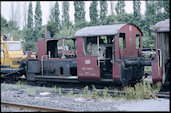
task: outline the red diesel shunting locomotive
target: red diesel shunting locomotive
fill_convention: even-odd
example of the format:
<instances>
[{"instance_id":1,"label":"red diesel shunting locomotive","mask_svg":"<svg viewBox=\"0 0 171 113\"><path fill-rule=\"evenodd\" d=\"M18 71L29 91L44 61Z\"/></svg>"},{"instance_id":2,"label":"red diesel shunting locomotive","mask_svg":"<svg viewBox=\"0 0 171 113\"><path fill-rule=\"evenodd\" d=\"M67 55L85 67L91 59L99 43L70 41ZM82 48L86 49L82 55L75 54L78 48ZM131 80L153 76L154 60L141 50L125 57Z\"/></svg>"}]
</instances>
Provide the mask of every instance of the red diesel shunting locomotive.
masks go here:
<instances>
[{"instance_id":1,"label":"red diesel shunting locomotive","mask_svg":"<svg viewBox=\"0 0 171 113\"><path fill-rule=\"evenodd\" d=\"M92 26L81 29L76 32L75 35L77 38L77 68L78 78L81 80L86 80L99 81L97 80L105 81L120 82L124 85L128 85L130 83L135 83L142 79L142 78L144 74L144 65L151 65L151 63L143 60L142 57L142 35L143 35L140 29L136 26L132 24L116 24L114 25Z\"/></svg>"},{"instance_id":2,"label":"red diesel shunting locomotive","mask_svg":"<svg viewBox=\"0 0 171 113\"><path fill-rule=\"evenodd\" d=\"M68 80L73 79L71 80L82 81L105 82L122 83L122 85L127 85L131 83L135 83L142 79L144 72L144 65L151 65L151 62L143 59L142 56L142 35L143 35L141 31L138 27L133 24L117 24L113 25L92 26L83 28L79 30L75 33L75 37L69 38L62 38L65 39L71 39L75 42L76 39L76 57L72 58L61 58L55 53L58 53L58 41L61 38L47 39L46 41L42 40L38 40L38 57L40 60L35 61L31 60L27 62L36 62L34 67L28 65L29 69L27 76L31 75L30 80L39 80L40 78L44 80L51 80L55 81L64 80ZM50 56L41 62L41 59L43 55ZM32 71L33 68L37 68L37 71L33 72Z\"/></svg>"}]
</instances>

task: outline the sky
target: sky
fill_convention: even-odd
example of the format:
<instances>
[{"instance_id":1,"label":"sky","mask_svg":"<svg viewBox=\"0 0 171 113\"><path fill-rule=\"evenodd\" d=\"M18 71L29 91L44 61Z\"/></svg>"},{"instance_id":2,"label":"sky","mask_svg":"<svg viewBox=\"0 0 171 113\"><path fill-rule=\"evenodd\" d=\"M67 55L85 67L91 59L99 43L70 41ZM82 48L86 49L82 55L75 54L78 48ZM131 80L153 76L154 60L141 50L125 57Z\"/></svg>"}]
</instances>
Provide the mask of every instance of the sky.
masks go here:
<instances>
[{"instance_id":1,"label":"sky","mask_svg":"<svg viewBox=\"0 0 171 113\"><path fill-rule=\"evenodd\" d=\"M21 14L24 6L25 7L28 7L29 1L24 1L20 2L14 1L16 2L10 1L1 1L1 15L7 19L9 22L11 9L10 6L11 8L11 3L15 4L14 5L14 8L17 8L18 7L18 3L20 3L19 5L21 9L20 10ZM48 20L49 20L50 10L50 8L54 6L55 2L56 1L41 1L40 4L41 2L42 16L42 24L45 25L46 25ZM75 13L74 8L73 1L69 1L70 5L69 10L70 20L73 24L74 22L74 11ZM133 6L132 1L125 1L126 5L125 7L125 11L128 13L133 13ZM85 1L86 21L90 22L89 12L89 8L91 1ZM145 1L141 1L141 14L144 14L145 12ZM60 19L62 16L62 1L58 1L59 5L60 15ZM108 11L107 15L110 15L111 14L110 1L108 1ZM32 1L33 13L33 15L35 11L36 1ZM100 8L99 2L98 5L98 12ZM117 2L118 1L114 1L115 6ZM27 3L27 5L25 4L23 3Z\"/></svg>"}]
</instances>

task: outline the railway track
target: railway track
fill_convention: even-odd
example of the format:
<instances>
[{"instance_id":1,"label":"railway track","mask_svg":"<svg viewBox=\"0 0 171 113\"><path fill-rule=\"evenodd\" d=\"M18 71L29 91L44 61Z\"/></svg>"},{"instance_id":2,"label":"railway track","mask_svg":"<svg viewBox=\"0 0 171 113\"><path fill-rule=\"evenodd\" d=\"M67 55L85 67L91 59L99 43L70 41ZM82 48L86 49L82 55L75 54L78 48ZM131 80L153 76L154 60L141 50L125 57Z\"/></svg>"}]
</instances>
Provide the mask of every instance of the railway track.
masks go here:
<instances>
[{"instance_id":1,"label":"railway track","mask_svg":"<svg viewBox=\"0 0 171 113\"><path fill-rule=\"evenodd\" d=\"M170 91L166 92L160 92L155 94L155 96L159 97L160 98L170 98Z\"/></svg>"},{"instance_id":2,"label":"railway track","mask_svg":"<svg viewBox=\"0 0 171 113\"><path fill-rule=\"evenodd\" d=\"M61 109L57 109L44 107L37 106L29 105L18 104L14 103L1 101L1 109L3 105L5 108L15 108L20 110L24 110L38 112L73 112L75 111Z\"/></svg>"}]
</instances>

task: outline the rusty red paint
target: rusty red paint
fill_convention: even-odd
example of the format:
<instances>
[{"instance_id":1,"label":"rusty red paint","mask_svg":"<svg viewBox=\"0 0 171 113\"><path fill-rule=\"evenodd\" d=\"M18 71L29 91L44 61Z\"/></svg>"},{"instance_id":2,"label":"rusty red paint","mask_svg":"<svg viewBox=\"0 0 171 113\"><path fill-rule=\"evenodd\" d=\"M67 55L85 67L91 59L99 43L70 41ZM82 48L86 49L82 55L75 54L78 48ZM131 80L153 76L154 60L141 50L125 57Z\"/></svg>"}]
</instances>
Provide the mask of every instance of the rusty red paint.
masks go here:
<instances>
[{"instance_id":1,"label":"rusty red paint","mask_svg":"<svg viewBox=\"0 0 171 113\"><path fill-rule=\"evenodd\" d=\"M37 55L38 59L42 59L40 58L44 55L46 55L45 41L43 38L42 40L38 40L37 42L38 48L37 46L38 52L37 54L38 56Z\"/></svg>"},{"instance_id":2,"label":"rusty red paint","mask_svg":"<svg viewBox=\"0 0 171 113\"><path fill-rule=\"evenodd\" d=\"M161 81L162 81L162 68L158 66L158 61L153 61L152 64L152 81L156 82Z\"/></svg>"},{"instance_id":3,"label":"rusty red paint","mask_svg":"<svg viewBox=\"0 0 171 113\"><path fill-rule=\"evenodd\" d=\"M127 24L124 26L118 31L118 35L115 37L117 38L116 43L117 43L115 47L116 49L116 53L117 59L121 59L120 58L121 55L121 58L131 58L138 57L139 53L140 55L142 51L142 34L141 32L136 26ZM119 48L119 33L125 33L126 35L126 48L122 50L120 49ZM136 41L135 38L136 34L139 34L140 36L140 46L139 51L137 48L136 50L135 41ZM131 26L132 27L131 32L129 28L129 27ZM119 55L120 52L120 56Z\"/></svg>"}]
</instances>

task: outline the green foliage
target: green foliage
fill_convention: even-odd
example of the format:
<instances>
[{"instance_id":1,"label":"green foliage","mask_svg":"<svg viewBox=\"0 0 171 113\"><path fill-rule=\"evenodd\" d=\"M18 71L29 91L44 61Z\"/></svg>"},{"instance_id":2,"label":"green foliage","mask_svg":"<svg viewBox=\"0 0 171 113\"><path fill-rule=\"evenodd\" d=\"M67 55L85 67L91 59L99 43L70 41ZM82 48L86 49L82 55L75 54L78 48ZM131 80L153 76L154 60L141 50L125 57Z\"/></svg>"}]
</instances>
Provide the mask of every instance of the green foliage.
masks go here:
<instances>
[{"instance_id":1,"label":"green foliage","mask_svg":"<svg viewBox=\"0 0 171 113\"><path fill-rule=\"evenodd\" d=\"M69 29L68 27L64 27L58 32L60 33L56 33L55 36L56 37L60 36L60 37L64 36L69 37L75 36L74 35L76 31L76 30L73 26L69 26Z\"/></svg>"},{"instance_id":2,"label":"green foliage","mask_svg":"<svg viewBox=\"0 0 171 113\"><path fill-rule=\"evenodd\" d=\"M133 18L134 16L133 20L134 24L140 27L141 25L141 12L139 11L141 11L140 7L141 3L140 0L136 0L134 1L133 2L133 11L134 9L133 14Z\"/></svg>"},{"instance_id":3,"label":"green foliage","mask_svg":"<svg viewBox=\"0 0 171 113\"><path fill-rule=\"evenodd\" d=\"M11 30L19 30L19 28L16 21L14 21L10 20L8 23L8 29Z\"/></svg>"},{"instance_id":4,"label":"green foliage","mask_svg":"<svg viewBox=\"0 0 171 113\"><path fill-rule=\"evenodd\" d=\"M42 21L42 13L41 8L40 1L37 1L36 4L35 13L34 17L35 23L34 34L36 42L37 40L41 35Z\"/></svg>"},{"instance_id":5,"label":"green foliage","mask_svg":"<svg viewBox=\"0 0 171 113\"><path fill-rule=\"evenodd\" d=\"M59 16L60 15L58 2L56 2L54 7L51 9L50 20L49 22L48 20L47 28L51 33L51 37L54 37L55 33L59 33L60 28L61 28Z\"/></svg>"},{"instance_id":6,"label":"green foliage","mask_svg":"<svg viewBox=\"0 0 171 113\"><path fill-rule=\"evenodd\" d=\"M40 31L42 24L42 13L41 8L40 1L38 1L36 2L35 15L34 14L35 22L35 28L38 28Z\"/></svg>"},{"instance_id":7,"label":"green foliage","mask_svg":"<svg viewBox=\"0 0 171 113\"><path fill-rule=\"evenodd\" d=\"M27 24L28 29L29 28L33 28L33 13L32 2L30 2L29 5L28 13Z\"/></svg>"},{"instance_id":8,"label":"green foliage","mask_svg":"<svg viewBox=\"0 0 171 113\"><path fill-rule=\"evenodd\" d=\"M126 5L125 4L124 0L119 0L121 1L117 1L116 8L115 8L117 16L118 15L124 15L125 13L125 9L124 9Z\"/></svg>"},{"instance_id":9,"label":"green foliage","mask_svg":"<svg viewBox=\"0 0 171 113\"><path fill-rule=\"evenodd\" d=\"M57 89L59 96L62 96L62 89L60 87Z\"/></svg>"},{"instance_id":10,"label":"green foliage","mask_svg":"<svg viewBox=\"0 0 171 113\"><path fill-rule=\"evenodd\" d=\"M51 37L55 37L54 36L56 32L56 26L53 21L48 21L47 28L48 32L49 30L51 34Z\"/></svg>"},{"instance_id":11,"label":"green foliage","mask_svg":"<svg viewBox=\"0 0 171 113\"><path fill-rule=\"evenodd\" d=\"M141 11L140 7L141 3L140 0L134 0L133 3L133 12L134 18L139 18L140 20L141 14L140 9Z\"/></svg>"},{"instance_id":12,"label":"green foliage","mask_svg":"<svg viewBox=\"0 0 171 113\"><path fill-rule=\"evenodd\" d=\"M130 87L128 86L124 87L124 91L126 94L126 99L138 99L136 100L143 99L147 99L156 98L155 93L158 93L159 89L160 91L161 86L161 82L159 82L153 87L152 87L150 82L146 81L142 81L142 82L135 84L135 85L134 87Z\"/></svg>"},{"instance_id":13,"label":"green foliage","mask_svg":"<svg viewBox=\"0 0 171 113\"><path fill-rule=\"evenodd\" d=\"M97 7L98 4L97 1L92 1L92 3L91 3L89 8L90 14L90 19L92 23L90 24L94 25L97 25L98 14Z\"/></svg>"},{"instance_id":14,"label":"green foliage","mask_svg":"<svg viewBox=\"0 0 171 113\"><path fill-rule=\"evenodd\" d=\"M24 50L29 51L36 51L37 50L37 46L35 45L37 44L33 31L34 33L33 29L29 28L26 28L24 31Z\"/></svg>"},{"instance_id":15,"label":"green foliage","mask_svg":"<svg viewBox=\"0 0 171 113\"><path fill-rule=\"evenodd\" d=\"M75 19L75 26L79 28L84 28L82 27L86 26L85 15L85 5L84 1L74 1L74 7L75 11L74 15Z\"/></svg>"},{"instance_id":16,"label":"green foliage","mask_svg":"<svg viewBox=\"0 0 171 113\"><path fill-rule=\"evenodd\" d=\"M59 32L60 33L57 33L53 36L56 37L73 37L77 29L72 26L67 27L68 26L63 27ZM65 46L66 44L69 48L70 49L75 49L75 46L73 45L75 45L73 41L74 40L65 40ZM58 42L58 43L60 47L62 43L60 42Z\"/></svg>"},{"instance_id":17,"label":"green foliage","mask_svg":"<svg viewBox=\"0 0 171 113\"><path fill-rule=\"evenodd\" d=\"M35 95L36 94L36 90L31 89L27 89L27 91L26 92L31 95Z\"/></svg>"},{"instance_id":18,"label":"green foliage","mask_svg":"<svg viewBox=\"0 0 171 113\"><path fill-rule=\"evenodd\" d=\"M7 20L1 15L1 28L7 28L8 26Z\"/></svg>"},{"instance_id":19,"label":"green foliage","mask_svg":"<svg viewBox=\"0 0 171 113\"><path fill-rule=\"evenodd\" d=\"M54 93L58 92L57 91L56 86L56 84L53 88Z\"/></svg>"},{"instance_id":20,"label":"green foliage","mask_svg":"<svg viewBox=\"0 0 171 113\"><path fill-rule=\"evenodd\" d=\"M65 26L69 27L70 24L69 19L69 2L67 1L63 1L62 4L62 27Z\"/></svg>"},{"instance_id":21,"label":"green foliage","mask_svg":"<svg viewBox=\"0 0 171 113\"><path fill-rule=\"evenodd\" d=\"M143 48L155 48L155 34L154 33L150 36L145 32L144 36L143 37L142 42Z\"/></svg>"},{"instance_id":22,"label":"green foliage","mask_svg":"<svg viewBox=\"0 0 171 113\"><path fill-rule=\"evenodd\" d=\"M100 24L104 25L104 21L106 17L107 11L107 6L108 8L107 3L107 1L102 0L101 2L100 0L100 19L99 24Z\"/></svg>"}]
</instances>

